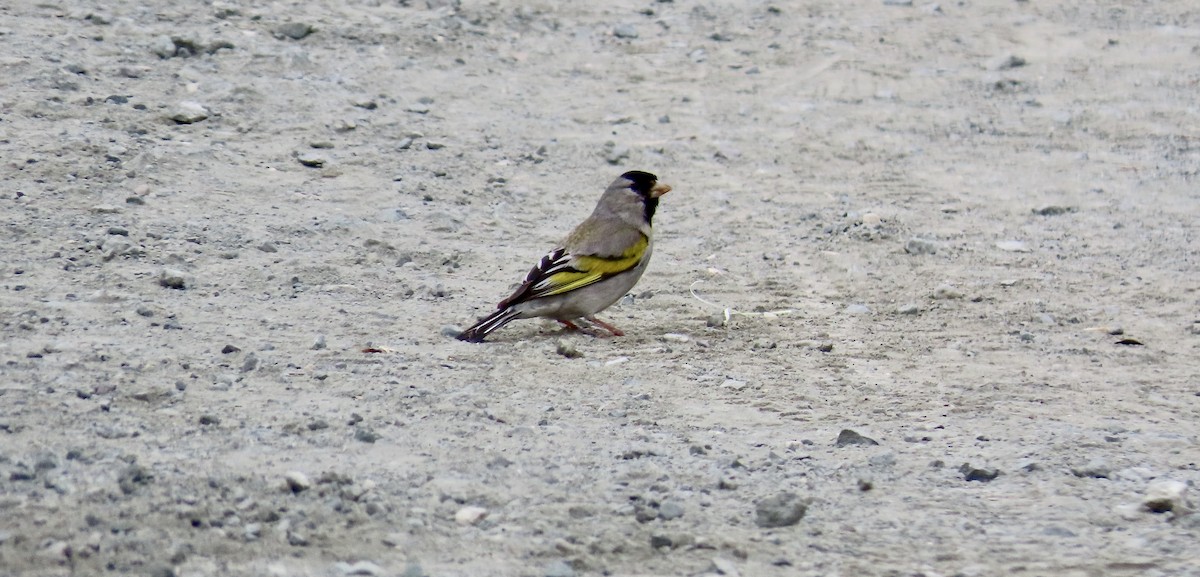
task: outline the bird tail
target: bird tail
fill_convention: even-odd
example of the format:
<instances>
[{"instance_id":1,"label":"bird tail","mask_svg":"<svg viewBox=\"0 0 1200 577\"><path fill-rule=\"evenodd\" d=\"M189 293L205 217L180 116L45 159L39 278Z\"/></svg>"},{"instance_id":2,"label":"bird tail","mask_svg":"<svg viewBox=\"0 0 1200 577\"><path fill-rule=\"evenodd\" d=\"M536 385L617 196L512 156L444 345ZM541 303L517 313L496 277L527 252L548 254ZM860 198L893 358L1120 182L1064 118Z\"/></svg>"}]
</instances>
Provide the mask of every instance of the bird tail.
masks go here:
<instances>
[{"instance_id":1,"label":"bird tail","mask_svg":"<svg viewBox=\"0 0 1200 577\"><path fill-rule=\"evenodd\" d=\"M518 312L511 307L507 307L498 310L490 315L482 319L474 325L467 329L457 336L458 340L469 342L481 342L492 332L500 328L509 322L518 318Z\"/></svg>"}]
</instances>

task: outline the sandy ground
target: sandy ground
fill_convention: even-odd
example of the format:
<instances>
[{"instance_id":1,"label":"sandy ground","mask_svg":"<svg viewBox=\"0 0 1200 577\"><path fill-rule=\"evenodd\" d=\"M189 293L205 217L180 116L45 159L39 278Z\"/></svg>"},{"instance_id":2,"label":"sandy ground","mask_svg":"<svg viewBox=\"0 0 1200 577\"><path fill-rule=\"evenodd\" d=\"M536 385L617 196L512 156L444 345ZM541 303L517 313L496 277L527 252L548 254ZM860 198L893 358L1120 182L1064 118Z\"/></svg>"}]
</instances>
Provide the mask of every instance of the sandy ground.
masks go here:
<instances>
[{"instance_id":1,"label":"sandy ground","mask_svg":"<svg viewBox=\"0 0 1200 577\"><path fill-rule=\"evenodd\" d=\"M91 3L55 0L0 5L0 216L0 575L462 575L730 575L1051 576L1200 575L1195 487L1200 480L1200 13L1192 2L772 2L620 1L601 3L433 1ZM487 312L555 241L588 213L606 183L627 169L650 170L675 187L658 209L655 261L633 294L607 313L629 336L602 340L532 320L512 324L479 346L445 336Z\"/></svg>"}]
</instances>

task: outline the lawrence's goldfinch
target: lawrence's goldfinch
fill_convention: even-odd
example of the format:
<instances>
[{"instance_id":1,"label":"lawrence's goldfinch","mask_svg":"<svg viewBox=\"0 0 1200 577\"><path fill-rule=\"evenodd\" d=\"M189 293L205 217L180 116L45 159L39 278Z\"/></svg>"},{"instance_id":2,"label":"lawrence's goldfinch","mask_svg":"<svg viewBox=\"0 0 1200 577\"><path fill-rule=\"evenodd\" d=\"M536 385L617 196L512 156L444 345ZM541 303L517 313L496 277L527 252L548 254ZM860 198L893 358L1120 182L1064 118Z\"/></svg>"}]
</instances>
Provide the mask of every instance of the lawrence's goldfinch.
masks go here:
<instances>
[{"instance_id":1,"label":"lawrence's goldfinch","mask_svg":"<svg viewBox=\"0 0 1200 577\"><path fill-rule=\"evenodd\" d=\"M514 320L537 317L554 319L570 328L578 328L572 321L582 318L605 329L616 337L624 334L615 327L593 316L610 306L632 289L647 268L653 247L651 223L661 196L672 190L670 186L659 182L654 174L641 171L629 171L614 180L603 193L591 215L573 230L560 245L545 256L532 268L516 291L497 305L498 310L458 335L459 340L481 343L487 335Z\"/></svg>"}]
</instances>

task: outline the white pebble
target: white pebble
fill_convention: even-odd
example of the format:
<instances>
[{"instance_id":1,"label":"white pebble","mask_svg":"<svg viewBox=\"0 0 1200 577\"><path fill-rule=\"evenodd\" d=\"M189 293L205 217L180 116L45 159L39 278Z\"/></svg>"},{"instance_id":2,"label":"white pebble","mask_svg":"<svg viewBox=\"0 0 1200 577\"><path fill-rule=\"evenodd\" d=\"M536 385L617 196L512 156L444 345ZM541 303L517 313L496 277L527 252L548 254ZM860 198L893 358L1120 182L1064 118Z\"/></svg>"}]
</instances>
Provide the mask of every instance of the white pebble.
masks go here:
<instances>
[{"instance_id":1,"label":"white pebble","mask_svg":"<svg viewBox=\"0 0 1200 577\"><path fill-rule=\"evenodd\" d=\"M309 489L312 485L311 481L303 472L293 471L286 474L284 478L287 487L291 492L296 493Z\"/></svg>"},{"instance_id":2,"label":"white pebble","mask_svg":"<svg viewBox=\"0 0 1200 577\"><path fill-rule=\"evenodd\" d=\"M1155 481L1148 486L1145 497L1142 501L1142 507L1150 512L1161 513L1170 511L1178 513L1187 510L1186 496L1187 484L1180 481L1167 479Z\"/></svg>"},{"instance_id":3,"label":"white pebble","mask_svg":"<svg viewBox=\"0 0 1200 577\"><path fill-rule=\"evenodd\" d=\"M489 512L485 508L474 506L467 506L458 510L455 515L455 521L462 525L474 525L486 518Z\"/></svg>"}]
</instances>

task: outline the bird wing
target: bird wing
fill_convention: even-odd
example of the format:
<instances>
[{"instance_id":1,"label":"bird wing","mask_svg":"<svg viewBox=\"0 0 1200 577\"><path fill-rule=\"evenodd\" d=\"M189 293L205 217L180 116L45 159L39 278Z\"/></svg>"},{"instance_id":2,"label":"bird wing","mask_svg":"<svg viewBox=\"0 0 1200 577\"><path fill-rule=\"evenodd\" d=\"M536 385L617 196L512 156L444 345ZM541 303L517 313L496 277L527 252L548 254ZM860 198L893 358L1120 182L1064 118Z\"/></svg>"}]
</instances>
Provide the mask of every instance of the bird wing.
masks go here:
<instances>
[{"instance_id":1,"label":"bird wing","mask_svg":"<svg viewBox=\"0 0 1200 577\"><path fill-rule=\"evenodd\" d=\"M544 297L562 294L585 287L605 279L625 272L637 266L645 254L649 243L649 238L642 234L639 240L620 254L614 255L577 255L569 253L566 248L557 248L546 255L530 270L522 284L513 294L499 303L497 307L502 309L518 303Z\"/></svg>"}]
</instances>

